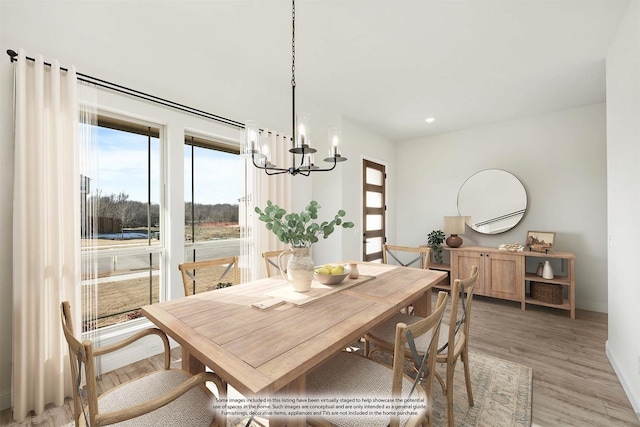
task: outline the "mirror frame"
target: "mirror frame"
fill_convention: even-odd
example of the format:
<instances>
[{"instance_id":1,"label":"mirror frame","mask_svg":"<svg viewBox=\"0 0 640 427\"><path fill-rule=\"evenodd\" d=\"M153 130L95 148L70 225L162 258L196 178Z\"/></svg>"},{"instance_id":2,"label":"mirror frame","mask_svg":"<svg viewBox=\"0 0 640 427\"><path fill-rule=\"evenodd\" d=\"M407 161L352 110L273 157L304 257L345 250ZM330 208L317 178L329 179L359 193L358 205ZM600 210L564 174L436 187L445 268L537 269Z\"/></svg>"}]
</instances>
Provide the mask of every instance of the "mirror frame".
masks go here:
<instances>
[{"instance_id":1,"label":"mirror frame","mask_svg":"<svg viewBox=\"0 0 640 427\"><path fill-rule=\"evenodd\" d=\"M465 180L458 192L457 205L459 215L465 217L466 224L472 229L482 234L500 234L510 230L520 223L526 212L528 205L528 199L526 191L521 181L511 173L500 169L486 169L475 173ZM480 200L483 207L500 208L498 211L478 213L478 205L472 205ZM503 223L498 229L491 229L491 224L496 224ZM511 194L511 200L505 200L505 194ZM470 193L474 195L470 200Z\"/></svg>"}]
</instances>

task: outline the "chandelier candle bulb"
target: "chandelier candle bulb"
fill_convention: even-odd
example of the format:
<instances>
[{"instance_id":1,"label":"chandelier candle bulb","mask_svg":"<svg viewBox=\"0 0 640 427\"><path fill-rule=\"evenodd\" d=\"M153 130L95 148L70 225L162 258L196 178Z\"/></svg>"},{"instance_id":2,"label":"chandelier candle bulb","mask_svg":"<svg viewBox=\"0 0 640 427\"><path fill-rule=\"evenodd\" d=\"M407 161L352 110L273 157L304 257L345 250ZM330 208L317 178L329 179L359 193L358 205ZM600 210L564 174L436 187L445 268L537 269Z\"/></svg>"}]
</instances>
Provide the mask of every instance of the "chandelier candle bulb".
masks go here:
<instances>
[{"instance_id":1,"label":"chandelier candle bulb","mask_svg":"<svg viewBox=\"0 0 640 427\"><path fill-rule=\"evenodd\" d=\"M299 142L299 147L303 147L306 143L305 138L305 129L303 125L300 125L299 132L299 137L300 135Z\"/></svg>"},{"instance_id":2,"label":"chandelier candle bulb","mask_svg":"<svg viewBox=\"0 0 640 427\"><path fill-rule=\"evenodd\" d=\"M270 152L269 145L266 143L262 145L262 149L261 151L264 157L261 161L261 164L265 165L265 166L270 164Z\"/></svg>"},{"instance_id":3,"label":"chandelier candle bulb","mask_svg":"<svg viewBox=\"0 0 640 427\"><path fill-rule=\"evenodd\" d=\"M333 127L329 129L328 134L329 132L330 149L329 154L334 157L339 156L341 155L339 145L340 141L339 138L338 129L334 127Z\"/></svg>"},{"instance_id":4,"label":"chandelier candle bulb","mask_svg":"<svg viewBox=\"0 0 640 427\"><path fill-rule=\"evenodd\" d=\"M310 154L306 154L308 155L305 155L302 165L304 167L312 167L314 163L314 156Z\"/></svg>"},{"instance_id":5,"label":"chandelier candle bulb","mask_svg":"<svg viewBox=\"0 0 640 427\"><path fill-rule=\"evenodd\" d=\"M254 121L247 121L246 126L245 133L246 131L245 152L247 154L254 154L259 153L258 148L258 142L259 132L258 123Z\"/></svg>"}]
</instances>

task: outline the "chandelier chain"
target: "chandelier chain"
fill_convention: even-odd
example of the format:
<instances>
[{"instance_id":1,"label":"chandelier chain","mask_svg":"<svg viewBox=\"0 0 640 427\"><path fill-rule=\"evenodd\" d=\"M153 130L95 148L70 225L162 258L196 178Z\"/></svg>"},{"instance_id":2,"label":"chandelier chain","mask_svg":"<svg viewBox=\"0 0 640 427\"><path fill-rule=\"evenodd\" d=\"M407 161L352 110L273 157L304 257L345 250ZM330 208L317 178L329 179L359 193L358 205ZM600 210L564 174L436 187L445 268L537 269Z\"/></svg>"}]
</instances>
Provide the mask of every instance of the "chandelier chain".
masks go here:
<instances>
[{"instance_id":1,"label":"chandelier chain","mask_svg":"<svg viewBox=\"0 0 640 427\"><path fill-rule=\"evenodd\" d=\"M292 3L292 78L291 83L294 88L296 86L295 77L295 0L293 0Z\"/></svg>"}]
</instances>

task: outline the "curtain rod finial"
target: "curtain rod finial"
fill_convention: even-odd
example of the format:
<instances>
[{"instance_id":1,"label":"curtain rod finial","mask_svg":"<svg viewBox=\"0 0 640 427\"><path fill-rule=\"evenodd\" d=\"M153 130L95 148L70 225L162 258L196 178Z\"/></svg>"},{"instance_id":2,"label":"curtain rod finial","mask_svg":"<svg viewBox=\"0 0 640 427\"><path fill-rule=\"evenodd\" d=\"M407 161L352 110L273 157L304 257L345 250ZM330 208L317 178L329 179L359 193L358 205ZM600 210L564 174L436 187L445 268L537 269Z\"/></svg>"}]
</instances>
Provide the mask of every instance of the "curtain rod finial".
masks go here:
<instances>
[{"instance_id":1,"label":"curtain rod finial","mask_svg":"<svg viewBox=\"0 0 640 427\"><path fill-rule=\"evenodd\" d=\"M18 53L11 49L9 49L5 52L11 57L12 62L18 55Z\"/></svg>"}]
</instances>

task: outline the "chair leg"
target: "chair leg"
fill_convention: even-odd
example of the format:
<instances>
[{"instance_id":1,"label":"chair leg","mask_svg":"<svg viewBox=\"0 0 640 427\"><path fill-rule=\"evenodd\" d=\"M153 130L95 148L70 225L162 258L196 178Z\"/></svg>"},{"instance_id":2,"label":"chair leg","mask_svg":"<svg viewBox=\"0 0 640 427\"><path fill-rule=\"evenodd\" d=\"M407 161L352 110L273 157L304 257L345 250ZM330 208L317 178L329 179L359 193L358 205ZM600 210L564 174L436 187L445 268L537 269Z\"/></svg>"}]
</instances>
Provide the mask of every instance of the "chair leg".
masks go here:
<instances>
[{"instance_id":1,"label":"chair leg","mask_svg":"<svg viewBox=\"0 0 640 427\"><path fill-rule=\"evenodd\" d=\"M471 384L469 365L468 349L466 345L461 354L461 359L463 363L464 369L465 380L469 405L470 406L474 406L474 402Z\"/></svg>"},{"instance_id":2,"label":"chair leg","mask_svg":"<svg viewBox=\"0 0 640 427\"><path fill-rule=\"evenodd\" d=\"M455 361L451 364L447 364L446 383L447 412L448 426L450 427L454 427L453 397L453 388L455 365Z\"/></svg>"},{"instance_id":3,"label":"chair leg","mask_svg":"<svg viewBox=\"0 0 640 427\"><path fill-rule=\"evenodd\" d=\"M369 356L370 346L369 339L368 341L365 337L364 342L364 356L368 358Z\"/></svg>"}]
</instances>

